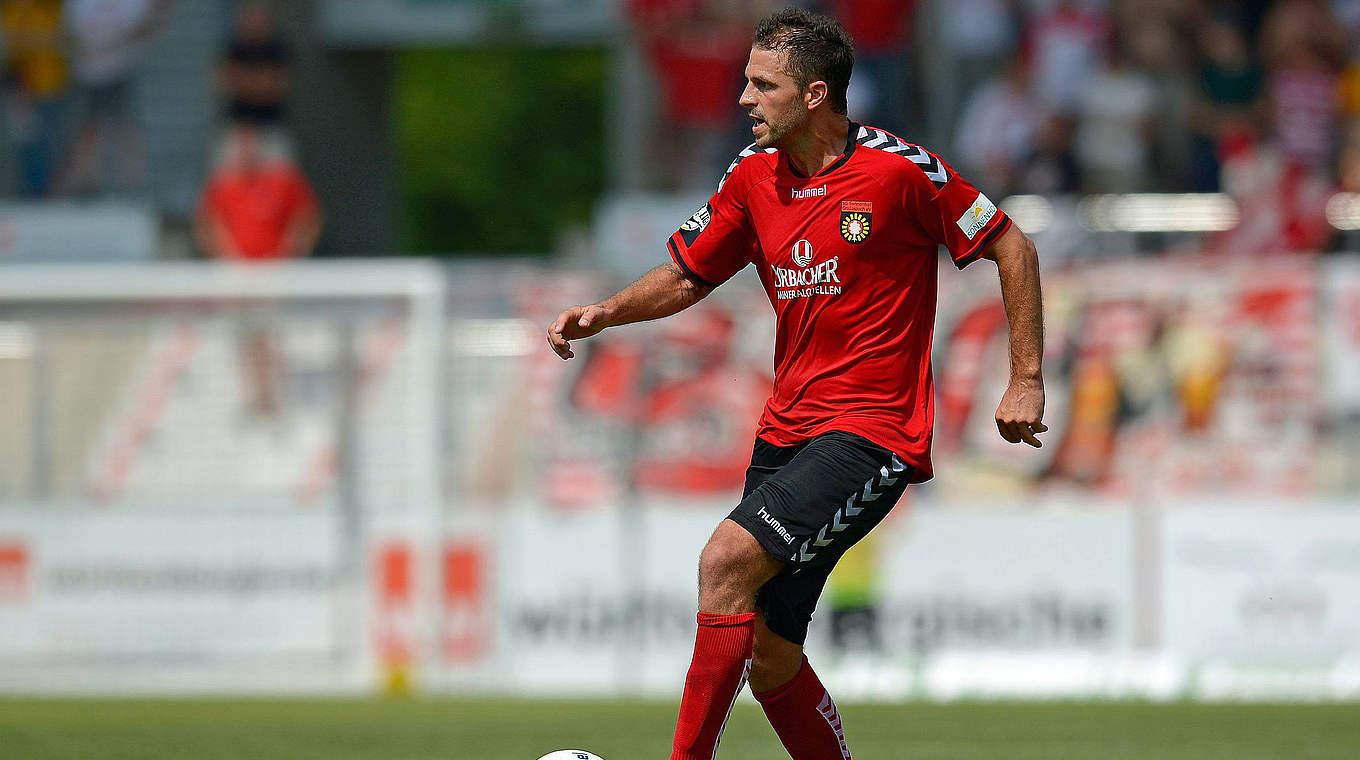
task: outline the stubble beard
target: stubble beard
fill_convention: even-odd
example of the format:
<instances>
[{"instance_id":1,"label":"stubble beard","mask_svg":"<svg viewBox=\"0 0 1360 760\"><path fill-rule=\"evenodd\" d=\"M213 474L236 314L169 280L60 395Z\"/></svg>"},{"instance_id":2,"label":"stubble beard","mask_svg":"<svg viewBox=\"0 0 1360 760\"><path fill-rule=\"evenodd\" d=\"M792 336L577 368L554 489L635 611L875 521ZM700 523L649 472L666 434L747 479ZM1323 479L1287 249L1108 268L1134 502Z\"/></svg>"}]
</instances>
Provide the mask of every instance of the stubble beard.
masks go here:
<instances>
[{"instance_id":1,"label":"stubble beard","mask_svg":"<svg viewBox=\"0 0 1360 760\"><path fill-rule=\"evenodd\" d=\"M766 130L764 135L756 139L756 144L759 149L781 148L783 140L798 127L801 122L795 116L786 121L776 122L766 119L765 124Z\"/></svg>"}]
</instances>

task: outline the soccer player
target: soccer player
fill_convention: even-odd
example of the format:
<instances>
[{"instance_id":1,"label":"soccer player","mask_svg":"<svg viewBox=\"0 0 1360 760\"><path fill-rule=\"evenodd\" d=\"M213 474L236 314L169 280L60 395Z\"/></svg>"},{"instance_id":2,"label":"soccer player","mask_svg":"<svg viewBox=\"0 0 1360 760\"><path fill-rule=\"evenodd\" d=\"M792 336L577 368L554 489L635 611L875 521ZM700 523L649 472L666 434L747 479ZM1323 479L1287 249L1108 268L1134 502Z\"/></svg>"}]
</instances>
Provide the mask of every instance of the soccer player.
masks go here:
<instances>
[{"instance_id":1,"label":"soccer player","mask_svg":"<svg viewBox=\"0 0 1360 760\"><path fill-rule=\"evenodd\" d=\"M853 63L852 43L836 20L791 8L774 14L757 24L740 102L752 118L755 142L736 157L710 199L667 242L671 259L602 303L568 308L546 329L551 348L565 360L574 356L570 341L595 335L605 328L668 316L694 304L747 265L753 263L777 315L774 388L760 419L743 499L717 528L700 555L698 631L675 734L671 760L712 760L733 703L746 680L794 760L842 760L851 758L835 703L802 653L814 606L838 557L883 519L908 486L931 478L930 447L933 411L930 356L936 301L938 246L945 246L958 268L984 257L997 263L1009 327L1011 379L994 415L999 432L1008 442L1040 446L1044 397L1041 369L1042 325L1038 258L1032 242L989 199L935 155L877 128L856 124L847 118L846 92Z\"/></svg>"}]
</instances>

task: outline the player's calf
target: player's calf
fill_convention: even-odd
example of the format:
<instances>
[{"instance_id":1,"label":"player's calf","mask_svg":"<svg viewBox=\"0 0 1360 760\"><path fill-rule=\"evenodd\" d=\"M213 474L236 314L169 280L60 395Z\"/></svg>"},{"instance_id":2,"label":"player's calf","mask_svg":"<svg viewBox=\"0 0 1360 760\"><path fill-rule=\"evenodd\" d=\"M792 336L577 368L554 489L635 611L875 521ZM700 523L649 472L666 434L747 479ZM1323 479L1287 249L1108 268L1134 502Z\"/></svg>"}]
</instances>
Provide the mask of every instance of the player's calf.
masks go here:
<instances>
[{"instance_id":1,"label":"player's calf","mask_svg":"<svg viewBox=\"0 0 1360 760\"><path fill-rule=\"evenodd\" d=\"M786 683L776 688L765 691L758 689L752 681L754 695L793 760L851 760L851 755L845 736L841 716L833 699L818 678L806 658L802 658L796 675Z\"/></svg>"},{"instance_id":2,"label":"player's calf","mask_svg":"<svg viewBox=\"0 0 1360 760\"><path fill-rule=\"evenodd\" d=\"M766 624L762 614L758 611L755 620L752 666L749 681L753 693L765 692L773 690L791 681L800 670L803 660L803 647L772 632Z\"/></svg>"}]
</instances>

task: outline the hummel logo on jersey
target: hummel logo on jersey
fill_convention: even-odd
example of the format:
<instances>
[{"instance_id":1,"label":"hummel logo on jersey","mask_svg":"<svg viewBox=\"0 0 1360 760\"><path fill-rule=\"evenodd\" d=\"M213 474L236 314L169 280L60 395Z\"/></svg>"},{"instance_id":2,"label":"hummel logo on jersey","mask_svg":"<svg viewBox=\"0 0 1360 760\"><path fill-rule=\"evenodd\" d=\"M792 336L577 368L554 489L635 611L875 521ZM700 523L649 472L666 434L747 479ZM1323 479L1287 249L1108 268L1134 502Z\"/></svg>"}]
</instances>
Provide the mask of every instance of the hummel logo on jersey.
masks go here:
<instances>
[{"instance_id":1,"label":"hummel logo on jersey","mask_svg":"<svg viewBox=\"0 0 1360 760\"><path fill-rule=\"evenodd\" d=\"M969 240L973 239L995 215L997 208L985 195L979 192L977 197L966 212L958 219L956 223Z\"/></svg>"},{"instance_id":2,"label":"hummel logo on jersey","mask_svg":"<svg viewBox=\"0 0 1360 760\"><path fill-rule=\"evenodd\" d=\"M814 188L805 188L801 189L795 188L791 190L792 199L800 199L804 198L825 196L827 193L827 189L825 185Z\"/></svg>"}]
</instances>

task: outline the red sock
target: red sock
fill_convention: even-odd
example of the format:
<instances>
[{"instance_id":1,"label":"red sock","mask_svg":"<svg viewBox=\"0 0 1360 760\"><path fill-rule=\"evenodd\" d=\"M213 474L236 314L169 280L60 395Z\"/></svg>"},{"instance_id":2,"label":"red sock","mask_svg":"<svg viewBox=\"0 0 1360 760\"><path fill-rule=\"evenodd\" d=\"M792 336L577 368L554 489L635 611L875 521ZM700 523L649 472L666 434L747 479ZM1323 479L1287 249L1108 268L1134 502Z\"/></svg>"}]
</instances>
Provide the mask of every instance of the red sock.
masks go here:
<instances>
[{"instance_id":1,"label":"red sock","mask_svg":"<svg viewBox=\"0 0 1360 760\"><path fill-rule=\"evenodd\" d=\"M749 676L754 632L754 613L718 614L699 612L694 655L687 676L678 718L671 760L713 760L733 704Z\"/></svg>"},{"instance_id":2,"label":"red sock","mask_svg":"<svg viewBox=\"0 0 1360 760\"><path fill-rule=\"evenodd\" d=\"M755 694L771 724L793 760L850 760L851 755L845 740L839 712L831 696L818 679L805 656L801 668L791 681L770 691Z\"/></svg>"}]
</instances>

